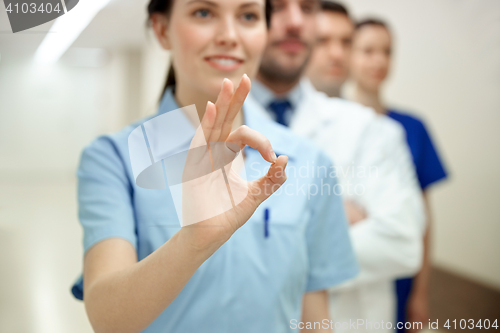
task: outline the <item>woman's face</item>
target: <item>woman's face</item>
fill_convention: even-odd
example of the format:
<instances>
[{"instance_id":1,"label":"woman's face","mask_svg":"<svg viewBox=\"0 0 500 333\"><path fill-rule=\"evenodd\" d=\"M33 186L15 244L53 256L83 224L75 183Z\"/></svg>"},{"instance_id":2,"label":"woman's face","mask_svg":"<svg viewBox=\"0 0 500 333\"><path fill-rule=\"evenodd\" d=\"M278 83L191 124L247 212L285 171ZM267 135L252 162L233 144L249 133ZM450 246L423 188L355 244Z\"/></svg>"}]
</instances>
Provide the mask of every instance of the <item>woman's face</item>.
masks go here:
<instances>
[{"instance_id":1,"label":"woman's face","mask_svg":"<svg viewBox=\"0 0 500 333\"><path fill-rule=\"evenodd\" d=\"M256 75L262 54L266 44L267 32L265 16L265 0L174 0L166 32L166 43L161 43L167 48L171 50L177 85L181 85L212 96L217 96L224 78L230 79L236 86L245 72L251 78Z\"/></svg>"},{"instance_id":2,"label":"woman's face","mask_svg":"<svg viewBox=\"0 0 500 333\"><path fill-rule=\"evenodd\" d=\"M354 35L351 62L351 75L355 82L365 88L371 91L377 91L384 80L387 77L390 65L391 55L391 37L387 29L384 27L373 25L368 25L360 28Z\"/></svg>"}]
</instances>

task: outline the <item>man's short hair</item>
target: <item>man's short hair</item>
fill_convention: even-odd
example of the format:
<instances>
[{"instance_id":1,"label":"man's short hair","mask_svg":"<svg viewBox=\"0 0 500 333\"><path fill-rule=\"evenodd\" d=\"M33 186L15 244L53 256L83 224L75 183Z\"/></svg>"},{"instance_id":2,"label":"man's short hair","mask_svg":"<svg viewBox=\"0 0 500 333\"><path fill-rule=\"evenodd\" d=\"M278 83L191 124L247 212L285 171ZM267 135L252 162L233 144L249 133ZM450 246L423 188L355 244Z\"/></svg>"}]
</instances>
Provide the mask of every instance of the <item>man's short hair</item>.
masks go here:
<instances>
[{"instance_id":1,"label":"man's short hair","mask_svg":"<svg viewBox=\"0 0 500 333\"><path fill-rule=\"evenodd\" d=\"M321 10L324 11L330 12L337 13L344 15L350 19L349 13L346 7L343 5L337 2L329 0L321 0L320 2L321 6Z\"/></svg>"}]
</instances>

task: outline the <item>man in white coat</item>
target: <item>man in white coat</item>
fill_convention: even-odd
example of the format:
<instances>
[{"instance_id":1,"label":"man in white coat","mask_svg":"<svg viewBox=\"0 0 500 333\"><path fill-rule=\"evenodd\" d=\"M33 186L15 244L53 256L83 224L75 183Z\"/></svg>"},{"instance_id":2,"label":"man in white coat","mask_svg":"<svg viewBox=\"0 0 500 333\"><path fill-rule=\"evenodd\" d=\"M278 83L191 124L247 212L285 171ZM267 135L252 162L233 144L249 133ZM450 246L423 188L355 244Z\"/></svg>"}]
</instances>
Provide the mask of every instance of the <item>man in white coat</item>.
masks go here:
<instances>
[{"instance_id":1,"label":"man in white coat","mask_svg":"<svg viewBox=\"0 0 500 333\"><path fill-rule=\"evenodd\" d=\"M330 313L336 332L390 332L395 326L395 297L393 282L395 278L411 275L418 271L422 260L422 239L425 227L423 206L413 166L402 128L390 119L377 116L373 110L352 102L328 96L315 90L311 83L302 76L316 39L315 20L321 4L316 0L275 0L268 43L257 80L252 83L251 97L265 109L270 117L290 128L298 134L312 139L327 152L335 164L348 215L352 205L363 207L366 213L360 221L351 225L350 234L361 269L360 275L339 288L330 290Z\"/></svg>"}]
</instances>

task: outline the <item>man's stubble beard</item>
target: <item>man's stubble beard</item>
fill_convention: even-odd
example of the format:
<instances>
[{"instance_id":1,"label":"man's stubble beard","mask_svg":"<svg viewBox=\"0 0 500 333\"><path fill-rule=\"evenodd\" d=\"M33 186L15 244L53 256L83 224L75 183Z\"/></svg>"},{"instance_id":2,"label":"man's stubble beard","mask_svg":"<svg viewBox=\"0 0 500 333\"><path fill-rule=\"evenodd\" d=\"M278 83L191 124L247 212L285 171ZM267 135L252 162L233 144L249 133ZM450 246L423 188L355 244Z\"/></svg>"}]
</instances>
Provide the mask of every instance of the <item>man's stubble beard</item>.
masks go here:
<instances>
[{"instance_id":1,"label":"man's stubble beard","mask_svg":"<svg viewBox=\"0 0 500 333\"><path fill-rule=\"evenodd\" d=\"M310 60L312 53L312 46L308 46L307 55L301 65L291 69L283 68L279 62L280 61L276 61L274 57L264 54L261 63L259 70L259 75L263 77L266 81L270 82L281 83L286 83L298 81L302 77L307 66Z\"/></svg>"}]
</instances>

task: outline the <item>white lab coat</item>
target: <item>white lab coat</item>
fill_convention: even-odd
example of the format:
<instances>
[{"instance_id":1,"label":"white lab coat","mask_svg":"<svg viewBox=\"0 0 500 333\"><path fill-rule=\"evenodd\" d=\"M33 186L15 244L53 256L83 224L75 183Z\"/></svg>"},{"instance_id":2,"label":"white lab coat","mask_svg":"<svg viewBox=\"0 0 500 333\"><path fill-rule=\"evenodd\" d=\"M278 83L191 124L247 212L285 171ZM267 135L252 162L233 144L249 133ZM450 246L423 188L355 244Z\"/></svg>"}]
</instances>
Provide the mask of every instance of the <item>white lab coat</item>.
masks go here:
<instances>
[{"instance_id":1,"label":"white lab coat","mask_svg":"<svg viewBox=\"0 0 500 333\"><path fill-rule=\"evenodd\" d=\"M315 89L308 80L301 81L303 95L294 113L290 126L292 130L315 141L332 159L337 168L340 183L344 188L344 197L355 201L366 209L368 218L350 227L351 238L361 269L360 275L355 279L329 291L331 319L338 323L334 332L388 332L387 323L394 325L396 311L394 279L414 275L421 266L423 247L423 236L425 229L425 217L421 193L405 137L403 128L388 117L378 115L371 109L343 99L331 98ZM360 319L365 321L362 327L345 327L348 323ZM385 329L375 326L383 320ZM366 328L367 321L371 321L373 329Z\"/></svg>"}]
</instances>

